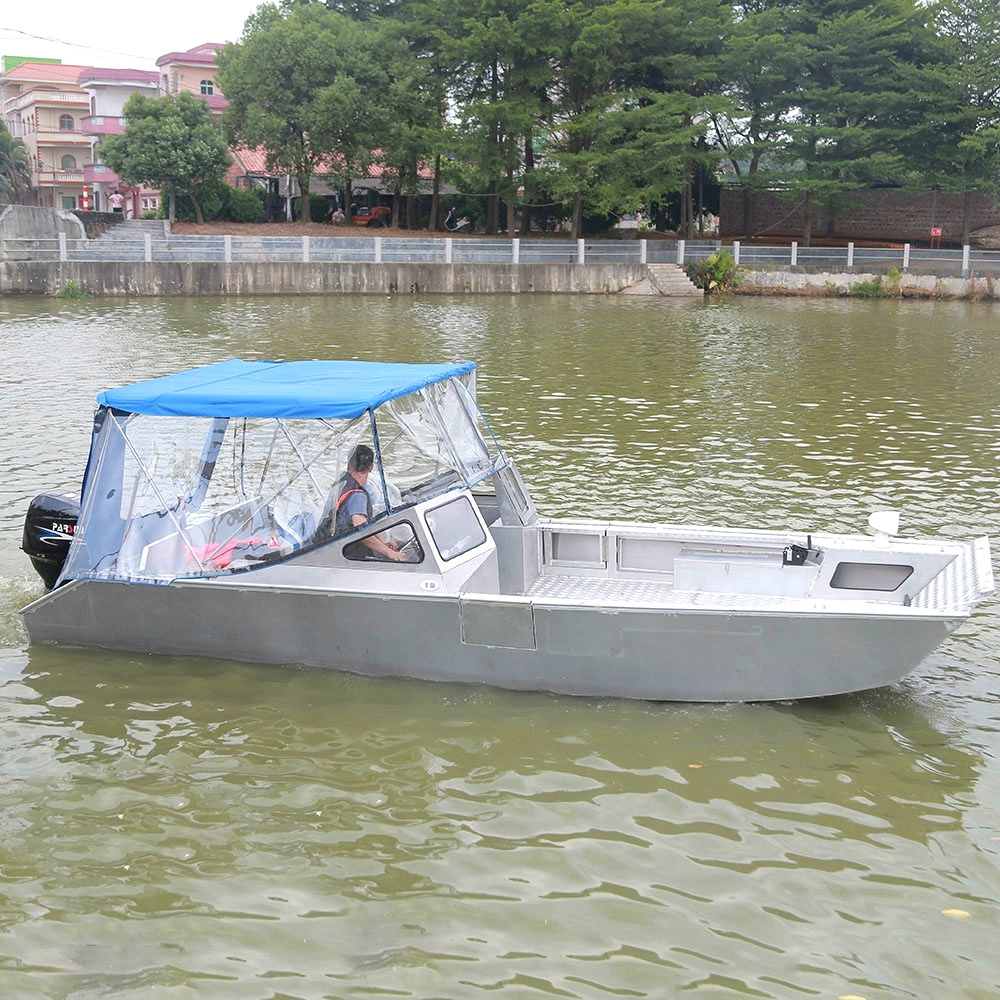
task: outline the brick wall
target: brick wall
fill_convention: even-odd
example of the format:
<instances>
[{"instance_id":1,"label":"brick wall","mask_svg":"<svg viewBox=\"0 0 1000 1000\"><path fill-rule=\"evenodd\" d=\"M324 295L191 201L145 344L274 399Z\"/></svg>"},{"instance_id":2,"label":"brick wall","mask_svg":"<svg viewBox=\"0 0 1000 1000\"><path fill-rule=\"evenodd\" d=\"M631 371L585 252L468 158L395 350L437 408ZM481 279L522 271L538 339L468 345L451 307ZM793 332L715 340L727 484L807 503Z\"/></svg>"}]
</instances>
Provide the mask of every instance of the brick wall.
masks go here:
<instances>
[{"instance_id":1,"label":"brick wall","mask_svg":"<svg viewBox=\"0 0 1000 1000\"><path fill-rule=\"evenodd\" d=\"M895 242L928 243L934 226L942 228L941 243L961 244L963 231L963 195L943 192L912 192L891 188L857 190L849 196L855 207L843 210L835 219L834 231L836 238L845 240L871 238ZM720 232L723 237L735 238L757 236L801 237L804 228L803 197L786 198L774 192L754 193L753 233L748 233L744 224L744 195L739 188L725 188L721 193ZM981 192L972 192L969 196L969 232L988 226L1000 225L1000 204L995 196ZM812 235L819 238L826 235L827 222L825 213L820 209L813 221Z\"/></svg>"}]
</instances>

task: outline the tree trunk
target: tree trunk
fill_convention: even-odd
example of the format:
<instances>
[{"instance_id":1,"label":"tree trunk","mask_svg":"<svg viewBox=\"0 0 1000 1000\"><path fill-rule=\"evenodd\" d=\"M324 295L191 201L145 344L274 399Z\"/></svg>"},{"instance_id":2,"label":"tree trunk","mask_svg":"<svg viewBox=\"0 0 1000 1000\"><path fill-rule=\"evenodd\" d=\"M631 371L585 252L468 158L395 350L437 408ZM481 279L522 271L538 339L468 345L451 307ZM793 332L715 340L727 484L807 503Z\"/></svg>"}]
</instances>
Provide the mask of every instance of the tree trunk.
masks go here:
<instances>
[{"instance_id":1,"label":"tree trunk","mask_svg":"<svg viewBox=\"0 0 1000 1000\"><path fill-rule=\"evenodd\" d=\"M430 230L441 231L440 195L440 178L441 154L439 153L435 156L430 216L428 227Z\"/></svg>"},{"instance_id":2,"label":"tree trunk","mask_svg":"<svg viewBox=\"0 0 1000 1000\"><path fill-rule=\"evenodd\" d=\"M345 194L345 204L344 208L345 214L345 225L351 226L352 222L353 197L352 190L352 182L349 177L345 182L344 190Z\"/></svg>"},{"instance_id":3,"label":"tree trunk","mask_svg":"<svg viewBox=\"0 0 1000 1000\"><path fill-rule=\"evenodd\" d=\"M168 206L168 222L172 225L176 219L176 191L172 186L169 191Z\"/></svg>"},{"instance_id":4,"label":"tree trunk","mask_svg":"<svg viewBox=\"0 0 1000 1000\"><path fill-rule=\"evenodd\" d=\"M522 201L522 216L520 234L525 237L530 234L532 219L532 205L535 194L533 177L534 165L533 142L532 134L530 129L525 136L524 147L524 191Z\"/></svg>"},{"instance_id":5,"label":"tree trunk","mask_svg":"<svg viewBox=\"0 0 1000 1000\"><path fill-rule=\"evenodd\" d=\"M578 239L582 238L582 218L583 192L578 189L574 196L572 215L572 224L571 235L573 239Z\"/></svg>"},{"instance_id":6,"label":"tree trunk","mask_svg":"<svg viewBox=\"0 0 1000 1000\"><path fill-rule=\"evenodd\" d=\"M488 184L487 191L487 214L486 227L485 231L487 235L495 235L498 229L499 209L496 181L495 179L491 179Z\"/></svg>"},{"instance_id":7,"label":"tree trunk","mask_svg":"<svg viewBox=\"0 0 1000 1000\"><path fill-rule=\"evenodd\" d=\"M690 170L689 167L685 169L685 178L682 185L680 200L679 234L682 239L690 238L691 234L690 200Z\"/></svg>"},{"instance_id":8,"label":"tree trunk","mask_svg":"<svg viewBox=\"0 0 1000 1000\"><path fill-rule=\"evenodd\" d=\"M403 201L401 191L402 186L401 179L398 178L393 190L393 202L391 212L391 224L393 228L400 228L400 223L402 204Z\"/></svg>"},{"instance_id":9,"label":"tree trunk","mask_svg":"<svg viewBox=\"0 0 1000 1000\"><path fill-rule=\"evenodd\" d=\"M704 205L704 172L699 163L697 183L697 226L699 239L704 236L704 220L705 216Z\"/></svg>"},{"instance_id":10,"label":"tree trunk","mask_svg":"<svg viewBox=\"0 0 1000 1000\"><path fill-rule=\"evenodd\" d=\"M300 222L307 222L311 221L311 215L309 201L310 197L309 190L309 183L307 179L304 185L300 179Z\"/></svg>"}]
</instances>

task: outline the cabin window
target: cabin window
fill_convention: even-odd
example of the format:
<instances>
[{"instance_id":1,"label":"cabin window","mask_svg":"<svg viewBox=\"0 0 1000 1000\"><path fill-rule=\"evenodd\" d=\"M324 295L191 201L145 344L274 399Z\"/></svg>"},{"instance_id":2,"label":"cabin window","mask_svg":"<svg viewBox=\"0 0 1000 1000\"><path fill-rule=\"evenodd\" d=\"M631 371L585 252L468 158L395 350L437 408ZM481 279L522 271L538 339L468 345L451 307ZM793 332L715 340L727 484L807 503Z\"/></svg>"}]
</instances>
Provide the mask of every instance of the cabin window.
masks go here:
<instances>
[{"instance_id":1,"label":"cabin window","mask_svg":"<svg viewBox=\"0 0 1000 1000\"><path fill-rule=\"evenodd\" d=\"M66 114L60 116L59 121L59 127L60 131L74 131L74 121L73 116Z\"/></svg>"},{"instance_id":2,"label":"cabin window","mask_svg":"<svg viewBox=\"0 0 1000 1000\"><path fill-rule=\"evenodd\" d=\"M467 496L461 496L451 502L427 511L425 517L429 529L443 560L449 561L486 542L486 536L472 503Z\"/></svg>"},{"instance_id":3,"label":"cabin window","mask_svg":"<svg viewBox=\"0 0 1000 1000\"><path fill-rule=\"evenodd\" d=\"M212 79L205 79L200 82L200 88L202 96L210 96L214 94L214 85Z\"/></svg>"},{"instance_id":4,"label":"cabin window","mask_svg":"<svg viewBox=\"0 0 1000 1000\"><path fill-rule=\"evenodd\" d=\"M890 592L894 591L913 574L913 566L900 564L861 563L855 562L840 562L837 567L829 585L834 589L859 590Z\"/></svg>"},{"instance_id":5,"label":"cabin window","mask_svg":"<svg viewBox=\"0 0 1000 1000\"><path fill-rule=\"evenodd\" d=\"M424 551L411 524L407 522L399 522L377 532L368 533L361 540L353 539L344 546L343 553L348 560L356 561L391 562L386 556L364 545L364 538L377 534L384 540L394 544L397 549L405 555L407 563L421 563L424 559Z\"/></svg>"}]
</instances>

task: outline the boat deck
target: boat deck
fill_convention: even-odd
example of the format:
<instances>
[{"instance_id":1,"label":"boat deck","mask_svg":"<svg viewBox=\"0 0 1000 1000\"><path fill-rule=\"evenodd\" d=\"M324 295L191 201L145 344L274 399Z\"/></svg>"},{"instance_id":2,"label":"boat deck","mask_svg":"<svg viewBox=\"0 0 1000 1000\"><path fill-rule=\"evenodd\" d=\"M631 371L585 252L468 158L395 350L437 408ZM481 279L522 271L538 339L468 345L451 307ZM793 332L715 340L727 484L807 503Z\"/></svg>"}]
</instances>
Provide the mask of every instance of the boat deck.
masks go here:
<instances>
[{"instance_id":1,"label":"boat deck","mask_svg":"<svg viewBox=\"0 0 1000 1000\"><path fill-rule=\"evenodd\" d=\"M898 558L924 569L909 580L910 589L902 586L890 590L831 587L815 563L795 570L782 569L782 535L777 533L635 525L583 521L545 524L543 571L526 587L525 595L535 601L595 607L649 608L665 610L701 609L802 614L826 613L966 617L982 597L994 591L988 540L983 537L967 544L900 540L894 543ZM882 551L868 537L813 535L813 539L835 567L840 558L865 562Z\"/></svg>"},{"instance_id":2,"label":"boat deck","mask_svg":"<svg viewBox=\"0 0 1000 1000\"><path fill-rule=\"evenodd\" d=\"M848 604L858 605L858 610L873 606L871 602L845 601L818 601L814 599L751 593L731 593L679 590L666 582L549 574L538 578L525 595L533 600L545 603L570 603L592 608L606 607L645 608L686 610L690 609L777 612L795 610L815 612L825 607L836 608L839 612L850 611ZM901 607L886 602L882 607L896 611Z\"/></svg>"}]
</instances>

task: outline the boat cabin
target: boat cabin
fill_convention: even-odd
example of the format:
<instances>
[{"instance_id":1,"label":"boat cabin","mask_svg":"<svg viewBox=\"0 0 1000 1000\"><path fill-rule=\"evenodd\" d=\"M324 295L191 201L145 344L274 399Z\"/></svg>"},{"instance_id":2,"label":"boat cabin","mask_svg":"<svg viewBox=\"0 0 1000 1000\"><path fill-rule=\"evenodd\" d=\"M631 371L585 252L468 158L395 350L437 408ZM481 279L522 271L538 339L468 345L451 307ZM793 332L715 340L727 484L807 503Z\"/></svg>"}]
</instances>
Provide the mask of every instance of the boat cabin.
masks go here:
<instances>
[{"instance_id":1,"label":"boat cabin","mask_svg":"<svg viewBox=\"0 0 1000 1000\"><path fill-rule=\"evenodd\" d=\"M479 507L469 491L507 470L507 463L476 405L474 365L400 365L364 362L251 362L235 360L102 393L99 397L78 529L58 582L84 579L162 584L183 578L231 576L294 559L298 565L362 569L381 562L405 572L409 568L442 572L488 540L487 520L499 514L495 488ZM345 520L339 507L348 503L361 514ZM365 454L368 466L359 473L353 458Z\"/></svg>"}]
</instances>

